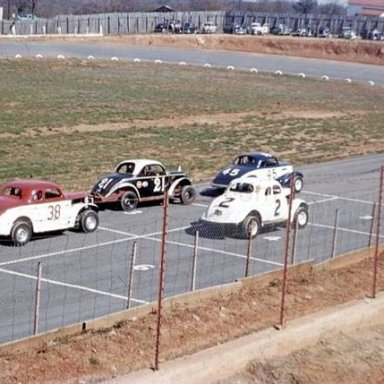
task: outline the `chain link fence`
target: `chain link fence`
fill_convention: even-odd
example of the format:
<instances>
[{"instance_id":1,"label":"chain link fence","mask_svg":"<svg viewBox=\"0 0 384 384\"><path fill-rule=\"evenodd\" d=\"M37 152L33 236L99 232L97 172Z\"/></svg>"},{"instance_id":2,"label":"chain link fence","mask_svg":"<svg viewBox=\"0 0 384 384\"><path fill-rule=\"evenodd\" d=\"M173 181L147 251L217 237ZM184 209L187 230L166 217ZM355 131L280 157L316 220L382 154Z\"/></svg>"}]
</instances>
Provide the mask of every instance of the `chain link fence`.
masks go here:
<instances>
[{"instance_id":1,"label":"chain link fence","mask_svg":"<svg viewBox=\"0 0 384 384\"><path fill-rule=\"evenodd\" d=\"M384 32L384 19L379 17L357 16L296 15L275 13L235 12L181 12L159 13L154 12L142 13L113 13L107 14L58 16L52 19L42 19L38 18L29 21L15 20L0 20L0 34L17 36L40 35L92 35L96 34L109 35L145 34L154 32L156 25L166 21L179 22L182 26L186 23L190 23L196 26L198 32L206 22L213 22L217 27L217 32L223 32L223 25L230 23L236 23L242 25L249 25L253 22L268 23L271 28L283 24L292 30L303 28L309 28L316 33L321 29L328 28L331 34L336 35L345 27L351 27L358 35L365 31L376 29L380 32ZM171 32L171 28L166 31Z\"/></svg>"},{"instance_id":2,"label":"chain link fence","mask_svg":"<svg viewBox=\"0 0 384 384\"><path fill-rule=\"evenodd\" d=\"M300 229L287 225L265 227L254 239L244 238L237 230L208 226L199 219L210 203L210 187L201 192L196 205L186 207L177 203L171 204L166 211L163 205L153 205L130 212L108 209L100 211L100 227L96 232L88 234L69 231L33 239L30 243L22 247L14 247L5 240L0 245L1 294L0 299L0 342L7 342L75 323L80 323L116 312L150 303L155 303L164 298L240 280L247 276L253 276L276 270L284 271L287 265L313 260L318 264L353 251L370 249L376 261L380 247L384 242L383 185L383 167L380 172L371 172L359 177L361 187L353 189L353 180L343 179L348 191L343 195L334 195L324 191L317 192L303 191L297 197L305 199L309 206L309 221L307 227ZM375 294L375 269L371 287L367 287L367 293Z\"/></svg>"}]
</instances>

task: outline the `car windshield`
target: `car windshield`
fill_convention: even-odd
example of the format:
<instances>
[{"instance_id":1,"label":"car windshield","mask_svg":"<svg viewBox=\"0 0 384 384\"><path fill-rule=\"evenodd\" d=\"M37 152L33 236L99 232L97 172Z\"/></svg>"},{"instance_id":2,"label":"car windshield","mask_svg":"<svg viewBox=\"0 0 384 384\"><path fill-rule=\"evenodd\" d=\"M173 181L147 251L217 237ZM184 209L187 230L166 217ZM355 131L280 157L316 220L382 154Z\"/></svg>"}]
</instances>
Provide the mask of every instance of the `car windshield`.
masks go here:
<instances>
[{"instance_id":1,"label":"car windshield","mask_svg":"<svg viewBox=\"0 0 384 384\"><path fill-rule=\"evenodd\" d=\"M230 191L244 193L249 193L253 192L254 189L252 184L248 183L240 182L235 183L231 184L230 189Z\"/></svg>"}]
</instances>

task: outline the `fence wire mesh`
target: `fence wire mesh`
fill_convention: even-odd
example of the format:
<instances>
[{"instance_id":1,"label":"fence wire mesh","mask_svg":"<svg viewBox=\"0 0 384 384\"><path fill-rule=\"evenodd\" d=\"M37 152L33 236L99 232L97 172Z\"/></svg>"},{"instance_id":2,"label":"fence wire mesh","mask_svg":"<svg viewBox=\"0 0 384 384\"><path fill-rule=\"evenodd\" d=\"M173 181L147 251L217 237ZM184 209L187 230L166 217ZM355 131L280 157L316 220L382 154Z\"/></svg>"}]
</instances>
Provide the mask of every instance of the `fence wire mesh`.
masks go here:
<instances>
[{"instance_id":1,"label":"fence wire mesh","mask_svg":"<svg viewBox=\"0 0 384 384\"><path fill-rule=\"evenodd\" d=\"M72 231L36 237L24 247L13 247L5 238L0 245L0 272L2 276L0 302L0 342L12 341L33 334L36 309L37 266L40 261L42 266L40 301L38 309L38 332L41 333L73 323L78 323L149 303L158 301L160 259L163 224L163 206L159 204L142 205L130 213L113 208L100 210L100 227L96 232L88 234ZM211 188L199 185L199 195L194 205L184 206L176 201L169 205L164 284L164 297L169 297L205 288L233 282L244 278L283 268L287 225L265 226L254 239L249 240L234 227L225 228L206 225L200 219L213 197L205 192ZM308 180L309 187L296 196L309 204L309 222L305 228L299 229L290 226L289 265L311 260L320 263L350 252L370 248L373 254L376 244L382 247L384 238L383 199L379 196L380 172L376 169L368 174L352 176L335 174L335 183L326 189L321 181L330 175L320 172ZM367 295L372 291L369 285Z\"/></svg>"}]
</instances>

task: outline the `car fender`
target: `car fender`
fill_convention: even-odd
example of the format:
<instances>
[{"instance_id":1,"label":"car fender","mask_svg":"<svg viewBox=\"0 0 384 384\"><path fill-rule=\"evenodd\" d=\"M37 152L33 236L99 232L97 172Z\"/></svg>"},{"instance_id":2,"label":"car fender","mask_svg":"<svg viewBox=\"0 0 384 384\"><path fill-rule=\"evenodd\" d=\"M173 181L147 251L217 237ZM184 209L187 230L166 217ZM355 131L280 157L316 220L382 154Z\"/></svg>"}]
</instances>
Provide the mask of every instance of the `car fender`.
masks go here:
<instances>
[{"instance_id":1,"label":"car fender","mask_svg":"<svg viewBox=\"0 0 384 384\"><path fill-rule=\"evenodd\" d=\"M300 206L304 206L308 209L309 206L307 202L301 199L295 199L292 201L291 214L291 223L293 223L295 215Z\"/></svg>"},{"instance_id":2,"label":"car fender","mask_svg":"<svg viewBox=\"0 0 384 384\"><path fill-rule=\"evenodd\" d=\"M123 189L133 189L134 191L137 195L140 201L140 193L136 186L132 183L130 182L120 182L113 186L106 196L107 197L111 195L117 191Z\"/></svg>"},{"instance_id":3,"label":"car fender","mask_svg":"<svg viewBox=\"0 0 384 384\"><path fill-rule=\"evenodd\" d=\"M202 217L202 220L208 221L214 223L218 223L239 224L254 210L251 204L251 198L239 198L230 193L224 194L214 199ZM220 216L215 212L221 211Z\"/></svg>"},{"instance_id":4,"label":"car fender","mask_svg":"<svg viewBox=\"0 0 384 384\"><path fill-rule=\"evenodd\" d=\"M31 219L29 217L16 212L7 212L0 216L0 235L3 236L10 236L13 225L17 220L24 220L30 222L33 230L33 223Z\"/></svg>"},{"instance_id":5,"label":"car fender","mask_svg":"<svg viewBox=\"0 0 384 384\"><path fill-rule=\"evenodd\" d=\"M174 197L174 192L177 187L181 184L188 185L192 185L191 181L186 177L185 177L178 179L174 181L173 182L170 187L168 191L169 198L170 197Z\"/></svg>"},{"instance_id":6,"label":"car fender","mask_svg":"<svg viewBox=\"0 0 384 384\"><path fill-rule=\"evenodd\" d=\"M302 173L298 171L294 171L286 173L285 173L282 175L276 178L276 179L282 186L286 187L290 187L291 179L292 178L299 177L303 179L304 177L303 173Z\"/></svg>"}]
</instances>

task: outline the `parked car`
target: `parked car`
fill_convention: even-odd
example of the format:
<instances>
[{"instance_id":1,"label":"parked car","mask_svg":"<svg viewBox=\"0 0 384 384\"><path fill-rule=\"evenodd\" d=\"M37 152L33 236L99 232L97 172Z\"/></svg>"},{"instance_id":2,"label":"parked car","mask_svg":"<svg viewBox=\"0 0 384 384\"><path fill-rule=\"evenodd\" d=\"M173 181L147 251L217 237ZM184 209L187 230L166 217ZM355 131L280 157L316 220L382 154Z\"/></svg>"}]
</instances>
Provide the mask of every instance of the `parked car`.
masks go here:
<instances>
[{"instance_id":1,"label":"parked car","mask_svg":"<svg viewBox=\"0 0 384 384\"><path fill-rule=\"evenodd\" d=\"M220 171L211 183L214 188L225 188L236 178L253 176L258 180L266 180L277 179L284 187L289 187L293 176L294 181L294 187L296 192L301 192L304 183L303 179L304 177L302 173L293 170L293 167L287 163L278 161L276 157L266 153L258 152L252 153L243 153L236 157L233 162Z\"/></svg>"},{"instance_id":2,"label":"parked car","mask_svg":"<svg viewBox=\"0 0 384 384\"><path fill-rule=\"evenodd\" d=\"M343 27L340 31L338 36L339 38L350 39L355 39L357 36L355 31L350 27Z\"/></svg>"},{"instance_id":3,"label":"parked car","mask_svg":"<svg viewBox=\"0 0 384 384\"><path fill-rule=\"evenodd\" d=\"M276 180L265 181L261 181L253 177L246 177L233 180L223 194L212 201L207 210L201 217L202 223L209 226L220 227L232 234L239 234L244 238L254 238L259 233L260 229L270 224L278 224L287 222L289 215L289 208L288 197L290 193L290 189L282 187ZM304 200L300 199L294 198L292 202L291 217L291 223L295 224L299 228L304 228L308 222L308 205Z\"/></svg>"},{"instance_id":4,"label":"parked car","mask_svg":"<svg viewBox=\"0 0 384 384\"><path fill-rule=\"evenodd\" d=\"M372 29L374 30L364 30L361 34L362 39L374 40L375 41L383 40L384 38L381 32L377 29Z\"/></svg>"},{"instance_id":5,"label":"parked car","mask_svg":"<svg viewBox=\"0 0 384 384\"><path fill-rule=\"evenodd\" d=\"M316 35L316 37L322 38L326 38L330 37L330 31L328 27L320 26Z\"/></svg>"},{"instance_id":6,"label":"parked car","mask_svg":"<svg viewBox=\"0 0 384 384\"><path fill-rule=\"evenodd\" d=\"M279 35L290 35L292 31L292 29L288 26L284 24L278 24L280 25L276 25L270 29L270 33L272 34Z\"/></svg>"},{"instance_id":7,"label":"parked car","mask_svg":"<svg viewBox=\"0 0 384 384\"><path fill-rule=\"evenodd\" d=\"M180 170L166 171L163 165L159 162L154 160L140 159L126 160L117 165L113 172L105 175L96 182L90 193L96 204L111 203L118 202L124 211L129 211L135 209L139 203L151 201L162 201L164 198L164 193L166 189L171 200L177 200L186 205L192 203L196 196L196 192L192 185L191 180L187 177L186 173Z\"/></svg>"},{"instance_id":8,"label":"parked car","mask_svg":"<svg viewBox=\"0 0 384 384\"><path fill-rule=\"evenodd\" d=\"M252 22L247 28L247 33L253 35L265 35L269 33L270 33L270 29L269 24L265 23L262 25L261 23L257 22Z\"/></svg>"},{"instance_id":9,"label":"parked car","mask_svg":"<svg viewBox=\"0 0 384 384\"><path fill-rule=\"evenodd\" d=\"M154 32L161 33L169 32L171 31L170 22L167 20L160 23L155 26Z\"/></svg>"},{"instance_id":10,"label":"parked car","mask_svg":"<svg viewBox=\"0 0 384 384\"><path fill-rule=\"evenodd\" d=\"M210 33L215 33L217 29L217 26L212 22L207 22L202 26L201 31L201 33L209 34Z\"/></svg>"},{"instance_id":11,"label":"parked car","mask_svg":"<svg viewBox=\"0 0 384 384\"><path fill-rule=\"evenodd\" d=\"M181 29L181 33L188 34L192 34L200 32L199 31L199 27L192 23L187 22L189 23L184 23Z\"/></svg>"},{"instance_id":12,"label":"parked car","mask_svg":"<svg viewBox=\"0 0 384 384\"><path fill-rule=\"evenodd\" d=\"M244 35L247 33L247 29L245 25L242 25L238 23L228 23L223 26L223 32L226 33L242 35Z\"/></svg>"},{"instance_id":13,"label":"parked car","mask_svg":"<svg viewBox=\"0 0 384 384\"><path fill-rule=\"evenodd\" d=\"M38 234L55 231L59 231L74 228L78 228L85 232L92 232L97 229L99 222L97 206L87 197L86 193L80 192L65 193L54 183L46 181L27 179L29 180L19 180L7 183L0 192L0 236L11 238L14 245L23 245L27 244L34 234Z\"/></svg>"},{"instance_id":14,"label":"parked car","mask_svg":"<svg viewBox=\"0 0 384 384\"><path fill-rule=\"evenodd\" d=\"M314 34L313 30L309 27L302 27L304 28L299 28L292 32L291 33L292 36L303 37L310 37L314 36Z\"/></svg>"}]
</instances>

